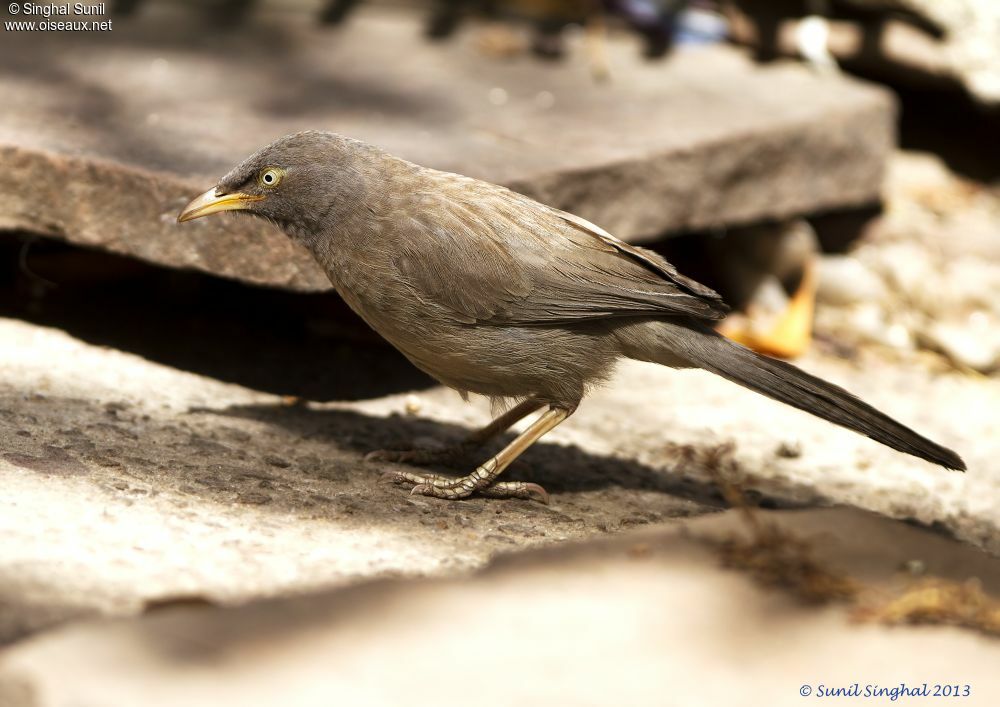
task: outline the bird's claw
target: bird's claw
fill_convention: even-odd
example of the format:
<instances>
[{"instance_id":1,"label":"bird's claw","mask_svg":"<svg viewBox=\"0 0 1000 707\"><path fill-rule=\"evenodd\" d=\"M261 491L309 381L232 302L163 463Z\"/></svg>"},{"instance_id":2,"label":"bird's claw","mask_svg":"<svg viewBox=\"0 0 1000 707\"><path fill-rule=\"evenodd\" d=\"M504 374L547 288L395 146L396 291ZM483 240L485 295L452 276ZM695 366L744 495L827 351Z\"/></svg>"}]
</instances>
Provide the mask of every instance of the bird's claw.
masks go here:
<instances>
[{"instance_id":1,"label":"bird's claw","mask_svg":"<svg viewBox=\"0 0 1000 707\"><path fill-rule=\"evenodd\" d=\"M475 495L491 498L517 498L527 500L534 500L549 505L549 494L538 484L520 481L497 481L479 476L454 477L425 472L421 473L399 470L389 470L381 473L379 483L412 484L409 495L414 496L425 496L453 500L463 499ZM381 450L367 454L365 458L385 459L387 455L395 453Z\"/></svg>"},{"instance_id":2,"label":"bird's claw","mask_svg":"<svg viewBox=\"0 0 1000 707\"><path fill-rule=\"evenodd\" d=\"M505 499L516 498L526 500L535 500L547 506L551 500L546 490L538 484L520 481L503 481L479 487L463 483L463 478L454 479L430 475L417 479L417 475L400 472L393 477L393 481L414 483L409 495L419 495L450 500L458 500L478 495L490 498Z\"/></svg>"},{"instance_id":3,"label":"bird's claw","mask_svg":"<svg viewBox=\"0 0 1000 707\"><path fill-rule=\"evenodd\" d=\"M539 484L524 482L519 482L523 484L522 491L523 495L518 495L515 497L527 500L536 500L545 505L549 505L550 501L550 497L547 491Z\"/></svg>"}]
</instances>

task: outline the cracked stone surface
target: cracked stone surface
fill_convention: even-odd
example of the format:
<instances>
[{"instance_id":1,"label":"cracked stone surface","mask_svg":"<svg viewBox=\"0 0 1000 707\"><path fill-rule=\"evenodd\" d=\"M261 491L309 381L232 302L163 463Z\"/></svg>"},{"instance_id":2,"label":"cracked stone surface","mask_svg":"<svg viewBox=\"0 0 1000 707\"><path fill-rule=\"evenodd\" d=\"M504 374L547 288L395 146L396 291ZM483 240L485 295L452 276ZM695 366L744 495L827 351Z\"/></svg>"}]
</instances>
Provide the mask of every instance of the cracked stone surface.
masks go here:
<instances>
[{"instance_id":1,"label":"cracked stone surface","mask_svg":"<svg viewBox=\"0 0 1000 707\"><path fill-rule=\"evenodd\" d=\"M470 33L443 45L424 42L416 16L362 9L342 33L316 27L305 10L254 14L254 20L228 32L192 32L201 17L172 3L150 3L136 19L116 19L113 33L7 33L0 49L0 92L8 109L0 113L0 230L24 230L179 268L193 268L245 281L303 290L327 290L328 281L308 257L267 225L227 216L179 226L173 220L188 199L206 189L246 155L282 134L306 128L331 129L369 141L412 161L501 183L592 220L624 239L651 238L668 231L708 228L877 203L884 169L894 140L894 102L885 90L846 77L822 77L792 63L759 68L734 48L685 50L667 62L644 62L631 42L613 38L608 44L612 81L594 82L585 62L549 64L525 57L507 62L480 54Z\"/></svg>"},{"instance_id":2,"label":"cracked stone surface","mask_svg":"<svg viewBox=\"0 0 1000 707\"><path fill-rule=\"evenodd\" d=\"M724 462L728 475L770 505L845 503L938 527L994 553L1000 552L996 418L1000 405L1000 382L907 369L876 359L846 363L815 352L800 364L847 387L965 455L968 474L949 473L699 372L679 372L641 363L623 365L610 385L586 400L578 413L512 467L511 476L543 483L552 494L552 504L476 499L456 503L409 497L403 489L377 482L389 465L362 462L363 452L380 447L456 440L489 417L485 401L463 404L455 392L439 388L343 402L299 403L150 362L135 355L80 342L61 331L0 318L0 482L5 490L0 505L0 637L8 641L74 616L135 614L148 604L189 596L226 604L398 575L455 575L481 566L495 555L718 510L721 504L707 468ZM361 366L351 373L360 379L372 371Z\"/></svg>"},{"instance_id":3,"label":"cracked stone surface","mask_svg":"<svg viewBox=\"0 0 1000 707\"><path fill-rule=\"evenodd\" d=\"M970 691L961 704L993 706L1000 695L1000 642L953 626L885 626L852 621L845 607L806 605L781 590L751 582L745 574L721 568L710 542L741 533L740 513L730 512L680 522L679 527L634 530L609 540L531 550L461 579L387 580L306 596L263 601L232 609L190 605L163 606L136 620L97 621L57 629L20 643L0 656L0 703L14 707L213 705L217 704L318 706L331 704L372 705L590 705L737 704L800 705L833 687L959 684ZM814 560L864 583L874 595L912 583L899 568L919 565L925 575L961 583L973 577L986 592L1000 592L1000 560L928 530L849 509L771 512L760 517L811 543ZM902 698L900 704L915 703L922 698Z\"/></svg>"}]
</instances>

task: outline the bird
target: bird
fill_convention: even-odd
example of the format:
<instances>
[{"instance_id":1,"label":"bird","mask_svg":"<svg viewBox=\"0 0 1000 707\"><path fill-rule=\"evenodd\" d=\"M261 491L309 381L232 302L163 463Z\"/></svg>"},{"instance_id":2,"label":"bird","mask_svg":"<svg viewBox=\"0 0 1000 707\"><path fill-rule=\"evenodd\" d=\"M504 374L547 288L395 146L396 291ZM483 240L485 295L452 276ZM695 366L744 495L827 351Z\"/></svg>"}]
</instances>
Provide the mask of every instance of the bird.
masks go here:
<instances>
[{"instance_id":1,"label":"bird","mask_svg":"<svg viewBox=\"0 0 1000 707\"><path fill-rule=\"evenodd\" d=\"M414 164L361 141L332 132L311 130L284 136L253 153L185 207L176 219L180 222L236 210L269 221L312 254L340 296L369 325L417 367L467 399L470 393L487 396L507 410L454 448L372 452L368 457L414 466L468 453L535 412L542 412L502 450L462 477L406 470L389 472L390 481L411 486L410 494L453 500L474 496L550 500L546 490L536 483L499 479L503 471L532 444L571 416L587 393L608 381L618 360L633 359L680 369L703 369L756 392L866 436L896 450L953 470L967 469L958 454L926 438L838 386L723 337L712 326L730 310L717 292L682 274L657 252L623 242L593 223L499 185Z\"/></svg>"}]
</instances>

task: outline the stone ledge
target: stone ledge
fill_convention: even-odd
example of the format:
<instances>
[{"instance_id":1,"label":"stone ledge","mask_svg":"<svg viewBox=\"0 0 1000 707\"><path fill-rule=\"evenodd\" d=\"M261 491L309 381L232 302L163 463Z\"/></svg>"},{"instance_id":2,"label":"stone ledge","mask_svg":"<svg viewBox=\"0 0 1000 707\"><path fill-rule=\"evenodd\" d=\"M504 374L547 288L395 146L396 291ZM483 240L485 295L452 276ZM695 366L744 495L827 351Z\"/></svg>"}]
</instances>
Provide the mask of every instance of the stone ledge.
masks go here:
<instances>
[{"instance_id":1,"label":"stone ledge","mask_svg":"<svg viewBox=\"0 0 1000 707\"><path fill-rule=\"evenodd\" d=\"M968 474L949 473L701 372L679 372L642 363L623 364L609 387L594 392L572 419L526 453L509 475L540 483L552 493L552 505L476 498L458 503L408 497L405 488L379 483L380 474L399 466L362 461L371 449L456 441L489 418L487 401L467 404L447 389L385 395L381 368L366 349L343 361L344 375L372 387L371 396L349 402L291 404L279 397L172 368L123 351L81 342L57 330L0 318L0 468L0 644L85 615L130 616L163 599L185 595L224 605L331 588L386 576L455 576L483 566L493 555L599 536L629 528L717 511L721 501L708 469L724 459L749 492L775 505L849 504L938 527L988 551L1000 552L996 439L985 411L1000 409L1000 384L871 363L855 368L817 357L802 362L806 369L863 394L873 403L961 452L971 467ZM483 458L481 454L442 470L457 473ZM799 456L782 455L781 448L795 446Z\"/></svg>"},{"instance_id":2,"label":"stone ledge","mask_svg":"<svg viewBox=\"0 0 1000 707\"><path fill-rule=\"evenodd\" d=\"M624 239L640 240L671 231L709 228L878 202L884 166L894 140L894 106L888 92L844 77L821 77L798 65L755 66L737 50L721 47L681 52L668 62L642 62L628 41L610 40L611 83L595 83L582 63L545 64L526 58L503 61L481 55L470 36L441 46L424 42L415 18L375 11L361 12L343 32L326 31L284 13L227 33L192 36L191 18L178 9L152 6L146 17L120 21L111 35L8 33L0 52L0 90L11 109L0 115L0 228L40 233L174 267L193 268L249 282L303 290L327 289L326 279L313 263L270 228L231 216L178 227L172 220L183 204L254 149L280 135L304 128L330 128L377 144L412 161L502 183L597 222Z\"/></svg>"}]
</instances>

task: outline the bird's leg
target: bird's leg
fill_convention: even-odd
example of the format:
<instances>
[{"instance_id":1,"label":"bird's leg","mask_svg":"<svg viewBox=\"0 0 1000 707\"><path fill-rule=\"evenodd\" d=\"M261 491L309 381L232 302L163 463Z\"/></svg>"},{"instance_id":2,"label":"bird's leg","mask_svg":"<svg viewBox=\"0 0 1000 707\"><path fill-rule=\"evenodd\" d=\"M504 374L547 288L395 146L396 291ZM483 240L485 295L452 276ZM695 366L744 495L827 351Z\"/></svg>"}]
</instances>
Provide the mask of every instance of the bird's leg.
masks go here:
<instances>
[{"instance_id":1,"label":"bird's leg","mask_svg":"<svg viewBox=\"0 0 1000 707\"><path fill-rule=\"evenodd\" d=\"M495 482L500 474L521 454L536 441L567 418L573 412L564 408L551 407L497 455L488 460L467 476L452 478L429 474L398 473L394 480L416 484L410 493L448 499L461 499L477 493L493 497L537 498L546 504L549 496L540 485L524 482Z\"/></svg>"},{"instance_id":2,"label":"bird's leg","mask_svg":"<svg viewBox=\"0 0 1000 707\"><path fill-rule=\"evenodd\" d=\"M532 398L522 402L496 418L492 422L467 436L460 444L440 449L379 450L368 453L365 457L365 461L386 461L416 464L428 464L457 459L479 447L505 431L525 417L542 407L543 403Z\"/></svg>"}]
</instances>

